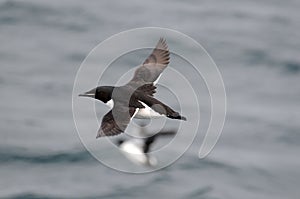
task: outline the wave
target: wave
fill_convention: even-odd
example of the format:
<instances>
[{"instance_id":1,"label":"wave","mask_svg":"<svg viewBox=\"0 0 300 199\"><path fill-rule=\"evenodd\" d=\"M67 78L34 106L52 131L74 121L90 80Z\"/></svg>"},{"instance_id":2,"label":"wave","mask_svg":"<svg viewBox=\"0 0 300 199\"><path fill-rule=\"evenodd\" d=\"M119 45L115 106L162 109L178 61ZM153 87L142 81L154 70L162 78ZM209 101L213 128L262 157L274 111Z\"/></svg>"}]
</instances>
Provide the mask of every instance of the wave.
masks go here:
<instances>
[{"instance_id":1,"label":"wave","mask_svg":"<svg viewBox=\"0 0 300 199\"><path fill-rule=\"evenodd\" d=\"M67 8L59 8L46 4L36 3L21 1L6 1L0 4L0 24L5 25L18 25L20 24L44 26L48 27L61 29L78 32L83 32L87 30L92 24L100 24L99 20L93 14L84 12L84 11L81 7L75 6Z\"/></svg>"},{"instance_id":2,"label":"wave","mask_svg":"<svg viewBox=\"0 0 300 199\"><path fill-rule=\"evenodd\" d=\"M6 197L8 199L41 199L39 198L48 199L63 199L60 197L52 197L45 195L30 193L23 193L19 194Z\"/></svg>"},{"instance_id":3,"label":"wave","mask_svg":"<svg viewBox=\"0 0 300 199\"><path fill-rule=\"evenodd\" d=\"M29 17L45 15L53 14L53 15L58 13L54 9L48 8L44 6L36 4L26 2L14 1L6 1L1 4L0 5L0 23L5 24L14 24L29 18ZM38 17L34 19L38 20Z\"/></svg>"},{"instance_id":4,"label":"wave","mask_svg":"<svg viewBox=\"0 0 300 199\"><path fill-rule=\"evenodd\" d=\"M195 190L185 195L187 196L183 197L185 198L194 199L192 198L198 199L211 198L207 196L207 195L213 191L213 187L211 186L205 186L207 187L202 187Z\"/></svg>"},{"instance_id":5,"label":"wave","mask_svg":"<svg viewBox=\"0 0 300 199\"><path fill-rule=\"evenodd\" d=\"M285 71L286 71L290 73L296 73L300 72L300 64L299 62L291 61L286 61L282 63L284 67Z\"/></svg>"},{"instance_id":6,"label":"wave","mask_svg":"<svg viewBox=\"0 0 300 199\"><path fill-rule=\"evenodd\" d=\"M89 199L97 199L101 197L97 196L93 196L77 197L68 197L52 196L43 194L29 193L28 193L24 192L26 193L16 194L10 196L4 197L7 199L41 199L39 198L48 199L67 199L71 198L76 199L82 198Z\"/></svg>"},{"instance_id":7,"label":"wave","mask_svg":"<svg viewBox=\"0 0 300 199\"><path fill-rule=\"evenodd\" d=\"M243 53L243 57L245 57L245 63L246 61L248 65L264 65L272 67L278 67L284 72L295 74L300 72L300 62L294 59L295 60L292 59L288 60L282 57L278 56L279 57L274 57L270 55L265 51L260 49L245 49Z\"/></svg>"},{"instance_id":8,"label":"wave","mask_svg":"<svg viewBox=\"0 0 300 199\"><path fill-rule=\"evenodd\" d=\"M209 158L200 159L197 157L189 157L188 160L184 161L184 163L179 163L178 166L181 169L186 170L190 170L209 169L220 169L228 171L226 172L236 173L238 170L238 168L228 164L215 160L213 160Z\"/></svg>"},{"instance_id":9,"label":"wave","mask_svg":"<svg viewBox=\"0 0 300 199\"><path fill-rule=\"evenodd\" d=\"M94 159L90 154L88 151L83 151L71 153L65 153L47 154L39 155L23 154L19 152L2 152L5 150L1 150L0 153L0 163L24 162L26 163L41 164L62 163L71 163L80 162L93 161Z\"/></svg>"}]
</instances>

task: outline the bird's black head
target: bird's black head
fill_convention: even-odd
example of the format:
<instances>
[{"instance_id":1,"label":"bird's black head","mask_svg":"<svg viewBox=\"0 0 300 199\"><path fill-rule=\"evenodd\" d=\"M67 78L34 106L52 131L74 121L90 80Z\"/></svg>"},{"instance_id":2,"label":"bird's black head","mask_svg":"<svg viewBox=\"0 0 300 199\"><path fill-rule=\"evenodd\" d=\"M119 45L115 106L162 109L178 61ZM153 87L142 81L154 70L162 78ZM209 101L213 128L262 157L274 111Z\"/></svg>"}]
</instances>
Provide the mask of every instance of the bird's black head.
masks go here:
<instances>
[{"instance_id":1,"label":"bird's black head","mask_svg":"<svg viewBox=\"0 0 300 199\"><path fill-rule=\"evenodd\" d=\"M79 94L79 96L87 97L91 97L99 100L105 103L112 99L111 98L113 90L114 87L110 86L102 86L95 88L82 94Z\"/></svg>"}]
</instances>

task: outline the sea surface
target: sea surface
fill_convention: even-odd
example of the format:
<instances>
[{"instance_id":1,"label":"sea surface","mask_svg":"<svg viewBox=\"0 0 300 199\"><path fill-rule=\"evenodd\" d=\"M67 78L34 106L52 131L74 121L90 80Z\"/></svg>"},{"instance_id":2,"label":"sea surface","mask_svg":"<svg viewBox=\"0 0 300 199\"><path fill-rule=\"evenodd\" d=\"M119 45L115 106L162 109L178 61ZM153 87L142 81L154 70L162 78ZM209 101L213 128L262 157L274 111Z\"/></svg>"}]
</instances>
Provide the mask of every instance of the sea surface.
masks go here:
<instances>
[{"instance_id":1,"label":"sea surface","mask_svg":"<svg viewBox=\"0 0 300 199\"><path fill-rule=\"evenodd\" d=\"M128 0L109 1L53 0L49 1L27 0L0 0L0 145L0 198L12 199L61 198L149 198L258 199L299 199L300 171L300 55L300 1L296 0L222 0L179 1L181 0L151 1ZM177 30L192 37L204 47L217 64L224 81L227 97L227 113L225 125L219 141L211 153L205 159L199 159L198 154L209 120L209 102L206 98L199 102L202 112L198 135L189 149L176 161L165 169L145 174L133 174L117 171L101 164L85 148L79 137L73 120L72 107L72 90L77 72L84 59L95 46L112 35L129 29L149 26L162 27ZM137 65L144 58L133 56L123 64L126 70ZM176 107L176 101L169 100L163 87L159 87L159 98ZM102 103L96 103L100 119L108 110ZM191 108L188 95L181 100L182 108ZM117 78L113 74L120 71L117 67L107 72L107 85L110 77ZM191 85L205 88L201 82L191 79ZM162 81L167 82L175 81L169 76L163 77ZM176 40L170 40L168 46L176 46ZM168 155L162 153L159 161L163 161ZM91 118L85 117L87 127L91 122ZM185 89L176 82L176 88L180 90ZM110 153L106 147L104 153L110 157ZM96 136L96 131L86 133ZM98 150L103 149L99 140ZM124 159L124 165L132 164ZM189 122L196 122L191 117Z\"/></svg>"}]
</instances>

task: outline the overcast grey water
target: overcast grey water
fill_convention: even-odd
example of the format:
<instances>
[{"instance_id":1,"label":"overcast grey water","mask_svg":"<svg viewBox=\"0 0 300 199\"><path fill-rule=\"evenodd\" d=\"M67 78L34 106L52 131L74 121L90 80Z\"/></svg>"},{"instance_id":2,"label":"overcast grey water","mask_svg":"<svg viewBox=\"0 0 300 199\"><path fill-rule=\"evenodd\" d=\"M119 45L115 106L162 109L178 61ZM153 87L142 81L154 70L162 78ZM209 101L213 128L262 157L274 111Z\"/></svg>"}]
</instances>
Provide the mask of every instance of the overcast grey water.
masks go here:
<instances>
[{"instance_id":1,"label":"overcast grey water","mask_svg":"<svg viewBox=\"0 0 300 199\"><path fill-rule=\"evenodd\" d=\"M18 199L43 198L187 198L220 199L224 198L249 199L256 198L267 199L298 198L300 194L300 161L299 157L300 141L300 37L300 2L296 0L247 0L243 1L235 0L220 1L212 0L190 1L140 1L136 0L120 1L88 1L72 0L33 1L0 0L0 86L1 90L0 117L0 198ZM114 34L129 29L147 26L156 26L174 29L189 35L203 45L215 61L223 77L227 94L227 117L221 138L209 156L204 159L198 159L198 151L203 138L203 134L209 118L208 101L200 102L203 112L199 133L191 147L178 161L166 168L152 173L135 175L119 172L102 165L89 154L80 141L72 116L72 91L76 73L87 54L99 43ZM127 70L136 65L144 58L132 56L132 60L125 63ZM98 102L100 118L108 109ZM169 41L170 46L175 45L175 41ZM160 93L164 93L164 88L158 88ZM188 103L185 99L181 99L183 105ZM160 99L168 101L162 94ZM86 118L87 126L90 122L90 118ZM164 77L166 82L172 78ZM199 84L191 80L194 85Z\"/></svg>"}]
</instances>

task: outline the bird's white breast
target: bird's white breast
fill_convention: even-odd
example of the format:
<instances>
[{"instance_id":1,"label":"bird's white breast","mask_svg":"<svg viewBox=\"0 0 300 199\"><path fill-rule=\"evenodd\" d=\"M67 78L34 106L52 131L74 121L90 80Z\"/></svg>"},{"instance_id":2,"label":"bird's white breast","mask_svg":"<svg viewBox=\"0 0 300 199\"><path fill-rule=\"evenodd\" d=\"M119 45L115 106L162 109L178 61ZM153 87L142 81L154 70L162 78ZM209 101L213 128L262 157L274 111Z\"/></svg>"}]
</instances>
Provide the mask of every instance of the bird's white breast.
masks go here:
<instances>
[{"instance_id":1,"label":"bird's white breast","mask_svg":"<svg viewBox=\"0 0 300 199\"><path fill-rule=\"evenodd\" d=\"M139 109L135 116L135 118L143 119L148 118L154 118L160 117L164 116L159 113L155 111L147 105L141 101L138 101L146 108Z\"/></svg>"},{"instance_id":2,"label":"bird's white breast","mask_svg":"<svg viewBox=\"0 0 300 199\"><path fill-rule=\"evenodd\" d=\"M114 102L112 98L111 100L107 101L106 104L108 107L112 109L114 105Z\"/></svg>"}]
</instances>

